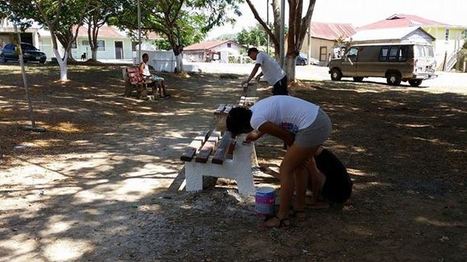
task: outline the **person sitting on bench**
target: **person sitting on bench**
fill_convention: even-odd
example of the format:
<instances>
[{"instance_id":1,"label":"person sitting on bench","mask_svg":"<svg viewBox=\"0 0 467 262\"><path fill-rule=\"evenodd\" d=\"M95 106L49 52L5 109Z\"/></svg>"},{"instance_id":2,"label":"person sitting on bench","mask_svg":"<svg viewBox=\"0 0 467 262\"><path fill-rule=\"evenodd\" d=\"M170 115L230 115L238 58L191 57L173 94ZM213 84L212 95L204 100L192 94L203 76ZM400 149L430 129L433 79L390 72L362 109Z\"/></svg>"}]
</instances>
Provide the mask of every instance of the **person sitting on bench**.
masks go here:
<instances>
[{"instance_id":1,"label":"person sitting on bench","mask_svg":"<svg viewBox=\"0 0 467 262\"><path fill-rule=\"evenodd\" d=\"M235 136L242 133L247 133L246 142L255 141L265 134L271 135L281 139L286 143L288 147L280 168L280 204L278 213L265 221L264 226L269 227L288 226L289 208L295 186L296 196L294 207L294 211L303 212L305 205L305 196L307 184L308 172L317 173L310 176L325 176L318 170L314 158L319 148L330 136L332 127L331 121L327 115L319 106L304 100L294 97L282 95L268 97L259 101L249 109L242 107L233 108L229 113L226 120L227 130ZM322 187L323 184L314 186Z\"/></svg>"},{"instance_id":2,"label":"person sitting on bench","mask_svg":"<svg viewBox=\"0 0 467 262\"><path fill-rule=\"evenodd\" d=\"M145 80L151 80L157 89L157 85L159 89L159 94L161 98L167 98L171 96L167 94L165 85L164 80L165 79L154 74L151 74L148 63L149 57L147 53L142 54L142 61L140 65L140 70ZM153 94L156 95L156 93Z\"/></svg>"}]
</instances>

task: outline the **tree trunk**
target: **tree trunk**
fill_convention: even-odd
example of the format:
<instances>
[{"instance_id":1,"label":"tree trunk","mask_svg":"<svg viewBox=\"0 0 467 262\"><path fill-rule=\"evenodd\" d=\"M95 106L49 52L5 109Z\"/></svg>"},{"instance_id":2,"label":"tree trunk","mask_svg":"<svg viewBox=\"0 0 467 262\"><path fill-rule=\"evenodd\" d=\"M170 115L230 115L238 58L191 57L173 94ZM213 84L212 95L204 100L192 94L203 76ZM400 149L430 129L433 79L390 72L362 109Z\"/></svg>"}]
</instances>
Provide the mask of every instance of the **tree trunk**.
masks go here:
<instances>
[{"instance_id":1,"label":"tree trunk","mask_svg":"<svg viewBox=\"0 0 467 262\"><path fill-rule=\"evenodd\" d=\"M289 29L287 37L286 69L287 78L290 82L295 81L295 60L299 53L301 49L304 39L306 35L306 32L310 25L311 17L315 6L316 0L310 0L305 17L302 18L303 6L303 0L289 0Z\"/></svg>"},{"instance_id":2,"label":"tree trunk","mask_svg":"<svg viewBox=\"0 0 467 262\"><path fill-rule=\"evenodd\" d=\"M279 1L281 0L273 0L271 4L272 4L273 14L273 32L276 39L280 39L280 3ZM279 62L280 58L280 47L281 46L273 44L275 55L275 60Z\"/></svg>"},{"instance_id":3,"label":"tree trunk","mask_svg":"<svg viewBox=\"0 0 467 262\"><path fill-rule=\"evenodd\" d=\"M176 60L176 67L175 71L176 73L180 73L184 72L183 68L183 64L182 55L181 53L175 56Z\"/></svg>"},{"instance_id":4,"label":"tree trunk","mask_svg":"<svg viewBox=\"0 0 467 262\"><path fill-rule=\"evenodd\" d=\"M76 61L73 56L71 50L67 52L68 54L68 60L74 62L72 61Z\"/></svg>"},{"instance_id":5,"label":"tree trunk","mask_svg":"<svg viewBox=\"0 0 467 262\"><path fill-rule=\"evenodd\" d=\"M58 50L59 49L54 48L53 51L59 65L60 71L60 80L63 81L68 81L67 74L68 69L67 66L67 62L68 56L66 50L63 58L62 60L62 58Z\"/></svg>"},{"instance_id":6,"label":"tree trunk","mask_svg":"<svg viewBox=\"0 0 467 262\"><path fill-rule=\"evenodd\" d=\"M92 58L91 57L92 61L97 61L97 53L98 47L94 47L96 48L91 48Z\"/></svg>"},{"instance_id":7,"label":"tree trunk","mask_svg":"<svg viewBox=\"0 0 467 262\"><path fill-rule=\"evenodd\" d=\"M285 64L285 69L287 76L288 81L294 81L295 79L295 68L296 68L295 64L296 56L289 56L287 53Z\"/></svg>"},{"instance_id":8,"label":"tree trunk","mask_svg":"<svg viewBox=\"0 0 467 262\"><path fill-rule=\"evenodd\" d=\"M175 56L176 62L175 74L176 73L180 73L184 72L183 66L182 53L183 49L181 46L177 45L172 48Z\"/></svg>"}]
</instances>

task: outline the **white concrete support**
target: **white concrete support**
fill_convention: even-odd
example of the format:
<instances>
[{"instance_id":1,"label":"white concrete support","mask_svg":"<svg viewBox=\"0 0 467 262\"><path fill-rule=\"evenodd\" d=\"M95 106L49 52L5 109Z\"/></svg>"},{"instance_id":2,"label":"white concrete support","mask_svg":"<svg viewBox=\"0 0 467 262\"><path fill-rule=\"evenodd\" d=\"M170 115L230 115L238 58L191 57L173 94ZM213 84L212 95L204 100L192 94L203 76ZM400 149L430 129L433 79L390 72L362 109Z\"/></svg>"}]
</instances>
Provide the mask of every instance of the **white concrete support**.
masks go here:
<instances>
[{"instance_id":1,"label":"white concrete support","mask_svg":"<svg viewBox=\"0 0 467 262\"><path fill-rule=\"evenodd\" d=\"M237 183L239 193L243 195L255 195L255 190L252 172L252 168L253 160L256 156L253 158L254 147L254 143L246 144L242 144L243 139L238 139L233 155L233 159L225 159L222 165L212 164L210 158L207 163L198 163L193 160L185 163L186 191L201 191L203 188L203 176L209 176L234 179Z\"/></svg>"}]
</instances>

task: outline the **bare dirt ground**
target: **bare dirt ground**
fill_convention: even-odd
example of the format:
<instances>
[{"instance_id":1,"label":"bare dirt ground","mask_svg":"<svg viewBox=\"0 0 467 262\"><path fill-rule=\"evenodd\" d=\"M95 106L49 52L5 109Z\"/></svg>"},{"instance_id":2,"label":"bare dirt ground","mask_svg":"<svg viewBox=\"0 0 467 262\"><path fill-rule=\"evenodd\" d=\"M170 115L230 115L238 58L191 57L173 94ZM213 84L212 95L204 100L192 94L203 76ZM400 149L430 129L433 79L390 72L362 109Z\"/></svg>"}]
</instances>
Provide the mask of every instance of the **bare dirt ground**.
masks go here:
<instances>
[{"instance_id":1,"label":"bare dirt ground","mask_svg":"<svg viewBox=\"0 0 467 262\"><path fill-rule=\"evenodd\" d=\"M69 73L71 82L63 84L54 81L58 79L56 67L30 66L28 70L37 123L49 131L42 133L30 133L19 130L20 126L27 124L27 107L18 66L0 66L0 261L239 261L464 261L467 256L467 196L466 192L467 96L455 93L432 94L421 89L391 88L382 84L320 81L303 82L293 89L293 94L319 104L331 115L334 131L326 146L335 152L347 166L354 182L352 205L345 206L343 210L306 210L307 220L289 228L266 230L260 227L261 220L254 215L253 199L239 197L233 184L223 180L213 189L194 194L170 189L182 167L178 157L194 135L213 126L212 111L221 103L235 103L240 96L239 79L224 78L219 75L193 75L187 79L165 74L173 98L151 102L122 97L123 85L120 67L96 67L72 66ZM283 153L282 142L268 137L256 145L260 163L278 165ZM266 176L258 176L255 182L277 185L277 181ZM260 88L260 96L269 96L270 89Z\"/></svg>"}]
</instances>

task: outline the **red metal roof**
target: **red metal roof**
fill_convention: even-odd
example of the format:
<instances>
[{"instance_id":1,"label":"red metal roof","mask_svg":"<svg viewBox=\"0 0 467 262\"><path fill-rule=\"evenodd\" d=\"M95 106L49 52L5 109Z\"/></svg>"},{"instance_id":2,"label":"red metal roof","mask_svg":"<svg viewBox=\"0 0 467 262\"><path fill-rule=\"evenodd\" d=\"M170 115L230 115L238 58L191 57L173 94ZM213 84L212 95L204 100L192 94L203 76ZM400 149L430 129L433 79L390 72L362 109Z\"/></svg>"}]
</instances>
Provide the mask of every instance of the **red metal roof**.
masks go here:
<instances>
[{"instance_id":1,"label":"red metal roof","mask_svg":"<svg viewBox=\"0 0 467 262\"><path fill-rule=\"evenodd\" d=\"M123 33L112 27L105 25L101 27L98 33L99 38L120 38L125 37L127 36ZM83 37L87 37L88 33L87 30L88 30L86 26L84 25L79 28L78 36Z\"/></svg>"},{"instance_id":2,"label":"red metal roof","mask_svg":"<svg viewBox=\"0 0 467 262\"><path fill-rule=\"evenodd\" d=\"M210 41L206 41L198 43L193 44L184 48L184 51L204 50L208 50L228 42L234 42L230 40L212 40Z\"/></svg>"},{"instance_id":3,"label":"red metal roof","mask_svg":"<svg viewBox=\"0 0 467 262\"><path fill-rule=\"evenodd\" d=\"M383 20L379 21L357 28L357 30L378 29L390 28L401 27L424 26L429 25L437 25L448 26L448 24L443 23L431 20L414 15L400 14L395 14Z\"/></svg>"},{"instance_id":4,"label":"red metal roof","mask_svg":"<svg viewBox=\"0 0 467 262\"><path fill-rule=\"evenodd\" d=\"M315 38L318 38L330 40L335 40L340 38L344 39L352 35L356 32L355 28L350 24L327 23L315 22L311 22L310 26L311 36Z\"/></svg>"}]
</instances>

